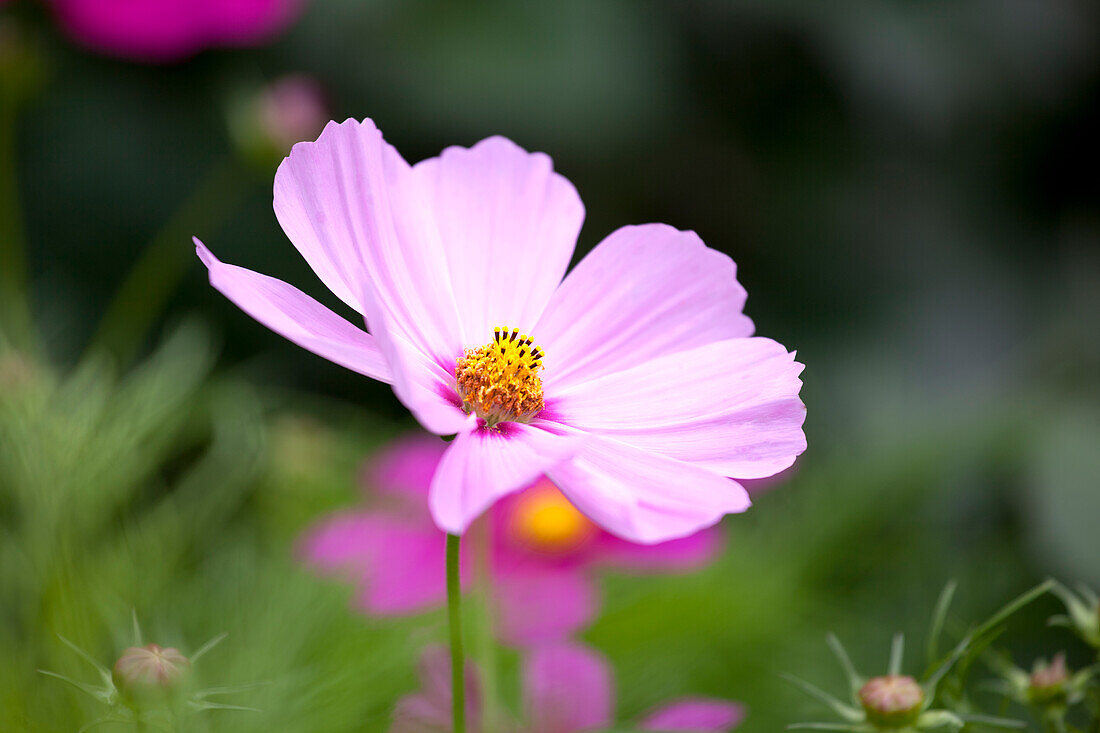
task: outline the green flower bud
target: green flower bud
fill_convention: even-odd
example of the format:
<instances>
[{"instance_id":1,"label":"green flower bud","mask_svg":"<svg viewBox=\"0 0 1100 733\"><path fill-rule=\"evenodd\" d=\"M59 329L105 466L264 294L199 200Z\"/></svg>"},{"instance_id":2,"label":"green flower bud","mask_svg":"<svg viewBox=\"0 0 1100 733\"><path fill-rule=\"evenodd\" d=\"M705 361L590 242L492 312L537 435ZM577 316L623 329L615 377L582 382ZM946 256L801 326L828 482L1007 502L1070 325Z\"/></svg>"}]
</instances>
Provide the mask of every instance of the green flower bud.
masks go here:
<instances>
[{"instance_id":1,"label":"green flower bud","mask_svg":"<svg viewBox=\"0 0 1100 733\"><path fill-rule=\"evenodd\" d=\"M914 724L920 716L925 698L924 690L912 677L904 675L886 675L870 679L858 692L858 697L866 713L868 721L878 729L897 729Z\"/></svg>"},{"instance_id":2,"label":"green flower bud","mask_svg":"<svg viewBox=\"0 0 1100 733\"><path fill-rule=\"evenodd\" d=\"M122 654L114 666L112 677L119 690L131 700L143 702L167 699L179 690L190 669L190 662L177 648L163 648L155 644L148 644L142 647L128 647Z\"/></svg>"},{"instance_id":3,"label":"green flower bud","mask_svg":"<svg viewBox=\"0 0 1100 733\"><path fill-rule=\"evenodd\" d=\"M1066 666L1064 653L1058 653L1048 665L1044 660L1036 664L1030 676L1027 691L1028 700L1034 704L1044 706L1066 702L1068 691L1068 685L1071 676Z\"/></svg>"}]
</instances>

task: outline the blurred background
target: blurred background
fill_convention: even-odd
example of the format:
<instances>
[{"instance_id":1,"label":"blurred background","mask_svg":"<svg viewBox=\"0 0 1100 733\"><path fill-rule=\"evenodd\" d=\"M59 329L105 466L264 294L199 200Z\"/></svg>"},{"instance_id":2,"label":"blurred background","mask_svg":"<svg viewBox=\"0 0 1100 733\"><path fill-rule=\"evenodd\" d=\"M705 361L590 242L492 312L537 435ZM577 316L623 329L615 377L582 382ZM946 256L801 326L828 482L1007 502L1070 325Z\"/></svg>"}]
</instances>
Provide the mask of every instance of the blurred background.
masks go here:
<instances>
[{"instance_id":1,"label":"blurred background","mask_svg":"<svg viewBox=\"0 0 1100 733\"><path fill-rule=\"evenodd\" d=\"M287 242L271 212L271 180L286 141L316 136L311 107L288 131L269 127L270 86L291 74L331 119L371 117L409 161L498 133L553 156L556 169L575 183L588 210L576 258L621 224L657 221L692 230L736 260L757 331L799 351L810 448L785 478L761 489L752 511L724 522L729 546L719 561L699 572L651 579L606 574L603 615L583 636L614 664L619 718L627 722L667 698L690 693L742 700L750 710L743 731L773 731L790 722L828 718L778 676L788 670L838 693L844 688L823 639L835 630L865 672L883 672L892 633L905 630L918 649L939 589L958 579L957 622L976 620L1047 575L1100 587L1100 183L1100 6L1087 0L717 0L440 3L428 0L312 0L251 37L228 34L156 50L87 32L76 0L0 2L0 280L5 334L0 344L0 730L72 731L104 714L96 700L34 671L41 667L94 683L95 671L58 640L61 633L108 667L129 642L133 611L150 639L189 652L223 631L230 635L195 667L204 685L264 684L226 699L262 712L209 711L196 719L197 731L385 731L395 698L414 689L417 650L446 632L441 613L394 621L365 618L351 607L352 589L313 576L294 559L295 538L321 514L360 500L359 465L388 440L417 428L388 389L299 349L250 320L210 287L189 241L197 233L222 259L286 279L350 318ZM1057 604L1043 600L1011 626L1018 663L1066 648L1073 668L1088 659L1067 634L1044 626Z\"/></svg>"}]
</instances>

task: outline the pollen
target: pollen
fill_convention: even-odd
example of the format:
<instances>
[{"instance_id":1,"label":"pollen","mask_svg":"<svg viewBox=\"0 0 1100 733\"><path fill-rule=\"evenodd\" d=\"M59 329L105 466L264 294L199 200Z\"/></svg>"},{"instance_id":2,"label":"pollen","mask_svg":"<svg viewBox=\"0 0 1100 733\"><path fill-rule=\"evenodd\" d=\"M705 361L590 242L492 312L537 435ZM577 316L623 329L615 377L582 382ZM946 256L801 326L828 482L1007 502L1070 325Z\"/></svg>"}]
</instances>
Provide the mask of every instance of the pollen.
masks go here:
<instances>
[{"instance_id":1,"label":"pollen","mask_svg":"<svg viewBox=\"0 0 1100 733\"><path fill-rule=\"evenodd\" d=\"M522 334L517 330L499 327L494 329L493 341L476 349L469 349L457 360L455 373L458 393L463 401L463 407L467 413L473 413L484 420L490 428L504 421L527 422L545 408L540 373L544 353L527 334Z\"/></svg>"}]
</instances>

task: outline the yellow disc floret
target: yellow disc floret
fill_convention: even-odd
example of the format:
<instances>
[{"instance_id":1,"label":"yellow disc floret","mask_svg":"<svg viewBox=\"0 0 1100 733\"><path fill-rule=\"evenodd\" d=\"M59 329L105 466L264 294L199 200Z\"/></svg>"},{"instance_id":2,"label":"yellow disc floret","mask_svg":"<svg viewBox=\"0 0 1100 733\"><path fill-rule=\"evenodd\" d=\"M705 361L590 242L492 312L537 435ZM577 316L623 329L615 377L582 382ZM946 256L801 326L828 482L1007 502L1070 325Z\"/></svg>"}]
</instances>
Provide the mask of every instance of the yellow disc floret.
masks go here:
<instances>
[{"instance_id":1,"label":"yellow disc floret","mask_svg":"<svg viewBox=\"0 0 1100 733\"><path fill-rule=\"evenodd\" d=\"M517 497L511 518L510 528L515 538L530 549L546 554L562 554L574 549L584 543L595 531L595 527L590 520L577 510L561 492L544 478L540 483L528 489Z\"/></svg>"},{"instance_id":2,"label":"yellow disc floret","mask_svg":"<svg viewBox=\"0 0 1100 733\"><path fill-rule=\"evenodd\" d=\"M539 374L543 352L526 334L521 334L517 329L498 328L494 329L493 341L476 349L469 349L456 361L457 390L467 413L473 412L491 427L503 421L525 422L538 414L544 407L542 384Z\"/></svg>"}]
</instances>

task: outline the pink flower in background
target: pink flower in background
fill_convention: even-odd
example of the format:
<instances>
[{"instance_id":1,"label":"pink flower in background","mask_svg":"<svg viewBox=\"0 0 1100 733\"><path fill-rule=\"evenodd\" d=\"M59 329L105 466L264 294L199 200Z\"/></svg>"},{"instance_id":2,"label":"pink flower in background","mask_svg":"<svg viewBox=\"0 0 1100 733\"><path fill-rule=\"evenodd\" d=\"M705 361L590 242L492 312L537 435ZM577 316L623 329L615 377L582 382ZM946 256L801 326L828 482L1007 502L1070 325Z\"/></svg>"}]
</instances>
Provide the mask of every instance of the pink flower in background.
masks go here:
<instances>
[{"instance_id":1,"label":"pink flower in background","mask_svg":"<svg viewBox=\"0 0 1100 733\"><path fill-rule=\"evenodd\" d=\"M657 224L624 227L609 235L566 276L585 211L575 190L543 154L531 154L498 136L409 166L370 121L329 123L316 142L297 144L275 175L274 210L286 234L329 289L366 318L369 334L284 282L220 261L196 239L212 285L257 320L315 354L393 386L396 395L431 433L455 436L433 476L428 501L436 526L457 535L496 501L547 475L576 508L604 529L633 542L654 543L684 537L750 506L747 492L731 478L763 478L789 467L805 447L799 364L783 346L766 338L751 338L753 323L741 312L746 296L730 257L706 247L696 234Z\"/></svg>"},{"instance_id":2,"label":"pink flower in background","mask_svg":"<svg viewBox=\"0 0 1100 733\"><path fill-rule=\"evenodd\" d=\"M491 542L488 556L496 611L495 631L502 641L519 645L562 639L587 625L596 614L599 598L592 571L604 567L643 571L678 571L699 567L715 557L723 542L720 530L712 527L686 538L649 546L631 544L603 531L577 511L549 481L542 477L531 486L502 500L472 529L472 535ZM429 486L446 446L436 438L410 437L393 444L369 464L364 484L377 491L370 509L336 514L324 520L304 537L301 547L304 559L323 571L349 575L360 586L359 605L368 613L380 615L407 614L442 604L447 593L442 572L445 536L434 526L428 508ZM468 579L476 550L468 543L460 566Z\"/></svg>"},{"instance_id":3,"label":"pink flower in background","mask_svg":"<svg viewBox=\"0 0 1100 733\"><path fill-rule=\"evenodd\" d=\"M522 685L525 724L508 726L505 730L533 733L580 733L605 729L612 723L614 703L611 673L607 663L594 651L574 642L541 646L531 651L523 660ZM440 646L426 650L421 662L421 691L402 699L396 708L391 733L439 733L451 730L450 710L451 690L449 671L449 653ZM698 733L727 731L737 726L745 716L741 705L727 701L701 698L684 698L653 712L631 728L642 730ZM467 706L470 731L478 733L483 713L476 673L470 668L468 674Z\"/></svg>"},{"instance_id":4,"label":"pink flower in background","mask_svg":"<svg viewBox=\"0 0 1100 733\"><path fill-rule=\"evenodd\" d=\"M286 27L298 14L304 0L47 0L60 24L68 34L83 45L102 52L138 61L165 62L185 58L208 47L254 45L265 41Z\"/></svg>"}]
</instances>

